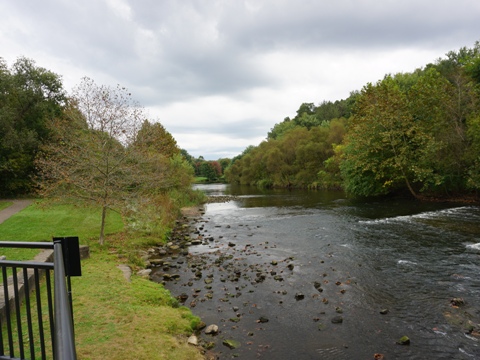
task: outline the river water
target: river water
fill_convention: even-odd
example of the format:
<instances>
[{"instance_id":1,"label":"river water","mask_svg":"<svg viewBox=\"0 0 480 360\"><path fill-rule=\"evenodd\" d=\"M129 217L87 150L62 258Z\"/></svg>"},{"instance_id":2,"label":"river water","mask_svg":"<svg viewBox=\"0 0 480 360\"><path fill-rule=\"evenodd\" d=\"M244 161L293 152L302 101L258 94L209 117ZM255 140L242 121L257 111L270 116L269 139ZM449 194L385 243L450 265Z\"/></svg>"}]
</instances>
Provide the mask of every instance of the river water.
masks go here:
<instances>
[{"instance_id":1,"label":"river water","mask_svg":"<svg viewBox=\"0 0 480 360\"><path fill-rule=\"evenodd\" d=\"M374 359L375 354L383 355L385 359L480 359L480 253L480 206L422 203L407 200L361 201L348 200L339 192L277 191L215 184L197 186L210 196L235 195L235 201L206 204L202 221L197 223L199 237L206 238L205 245L191 246L188 261L179 260L180 280L166 284L175 296L183 292L190 297L184 303L207 324L217 324L221 331L215 336L202 334L203 341L216 343L214 350L221 359ZM221 343L228 339L235 340L239 346L233 350ZM396 343L402 336L409 336L410 345L400 345ZM460 297L464 303L452 300Z\"/></svg>"}]
</instances>

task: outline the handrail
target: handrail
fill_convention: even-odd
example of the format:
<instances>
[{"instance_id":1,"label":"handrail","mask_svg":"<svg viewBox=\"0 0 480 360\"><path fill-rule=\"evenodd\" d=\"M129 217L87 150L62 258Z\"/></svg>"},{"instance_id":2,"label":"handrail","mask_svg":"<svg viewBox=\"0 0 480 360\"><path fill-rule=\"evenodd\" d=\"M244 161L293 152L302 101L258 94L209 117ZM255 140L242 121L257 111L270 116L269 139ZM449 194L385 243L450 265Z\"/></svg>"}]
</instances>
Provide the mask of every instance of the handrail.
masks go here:
<instances>
[{"instance_id":1,"label":"handrail","mask_svg":"<svg viewBox=\"0 0 480 360\"><path fill-rule=\"evenodd\" d=\"M31 242L11 241L0 241L0 247L13 248L23 248L44 249L52 249L54 248L54 244L49 242Z\"/></svg>"},{"instance_id":2,"label":"handrail","mask_svg":"<svg viewBox=\"0 0 480 360\"><path fill-rule=\"evenodd\" d=\"M76 360L76 354L73 329L73 324L68 296L67 288L65 278L65 271L61 240L54 240L54 261L55 265L54 279L55 289L54 293L55 313L55 342L54 355L55 359L68 360Z\"/></svg>"},{"instance_id":3,"label":"handrail","mask_svg":"<svg viewBox=\"0 0 480 360\"><path fill-rule=\"evenodd\" d=\"M42 308L42 298L40 294L40 277L45 274L46 292L50 330L51 349L55 360L77 360L75 345L70 276L81 276L80 254L79 250L78 237L69 237L67 238L53 238L53 242L34 242L0 241L0 248L51 249L53 253L53 261L42 262L37 260L29 261L0 260L0 284L3 288L4 309L0 309L0 325L6 329L6 338L0 328L0 360L12 360L25 359L25 350L30 349L30 359L36 359L37 351L41 351L41 359L46 360L48 349L45 341ZM21 306L26 312L26 325L22 325L20 314ZM31 304L30 297L30 290L34 290L36 305ZM33 333L33 324L38 320L38 334ZM39 350L35 350L35 341L39 341ZM53 269L53 290L50 278ZM12 275L8 277L7 268L11 270ZM38 315L34 318L33 313L36 309ZM16 356L15 351L20 351L20 357ZM24 332L24 326L28 329L28 335ZM24 298L25 305L21 305ZM18 341L16 346L13 341Z\"/></svg>"},{"instance_id":4,"label":"handrail","mask_svg":"<svg viewBox=\"0 0 480 360\"><path fill-rule=\"evenodd\" d=\"M26 261L22 261L4 260L0 260L2 266L20 268L27 269L31 268L35 268L45 270L50 269L48 270L53 270L54 268L54 263L50 262L46 262Z\"/></svg>"}]
</instances>

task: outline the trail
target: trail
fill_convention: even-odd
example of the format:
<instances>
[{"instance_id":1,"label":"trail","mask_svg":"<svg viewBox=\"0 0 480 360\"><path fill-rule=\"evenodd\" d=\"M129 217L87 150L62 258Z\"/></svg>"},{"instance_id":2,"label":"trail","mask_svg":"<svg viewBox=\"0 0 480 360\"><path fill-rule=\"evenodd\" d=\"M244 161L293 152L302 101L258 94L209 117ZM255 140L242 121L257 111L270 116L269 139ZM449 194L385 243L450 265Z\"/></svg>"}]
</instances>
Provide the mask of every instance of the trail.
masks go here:
<instances>
[{"instance_id":1,"label":"trail","mask_svg":"<svg viewBox=\"0 0 480 360\"><path fill-rule=\"evenodd\" d=\"M0 224L15 214L19 212L31 204L34 201L26 199L28 200L13 200L13 204L10 206L0 211Z\"/></svg>"}]
</instances>

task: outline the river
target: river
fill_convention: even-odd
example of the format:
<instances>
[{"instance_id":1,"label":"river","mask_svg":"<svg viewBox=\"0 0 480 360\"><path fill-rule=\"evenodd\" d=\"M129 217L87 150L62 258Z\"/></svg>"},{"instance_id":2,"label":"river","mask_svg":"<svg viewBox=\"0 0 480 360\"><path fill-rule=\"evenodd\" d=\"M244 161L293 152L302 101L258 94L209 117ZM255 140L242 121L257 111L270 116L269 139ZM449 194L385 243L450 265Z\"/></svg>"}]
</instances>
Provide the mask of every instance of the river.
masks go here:
<instances>
[{"instance_id":1,"label":"river","mask_svg":"<svg viewBox=\"0 0 480 360\"><path fill-rule=\"evenodd\" d=\"M266 190L217 184L197 186L209 196L235 195L235 201L207 204L201 221L197 223L197 235L205 240L204 245L190 246L188 260L177 259L180 279L165 286L175 295L183 293L189 297L184 303L207 324L217 324L221 331L215 336L202 334L203 341L215 343L214 351L223 359L375 359L429 359L480 359L480 207L458 204L422 203L408 200L364 201L349 200L340 192ZM240 345L232 350L221 343L229 338ZM410 339L410 345L396 344L403 335Z\"/></svg>"}]
</instances>

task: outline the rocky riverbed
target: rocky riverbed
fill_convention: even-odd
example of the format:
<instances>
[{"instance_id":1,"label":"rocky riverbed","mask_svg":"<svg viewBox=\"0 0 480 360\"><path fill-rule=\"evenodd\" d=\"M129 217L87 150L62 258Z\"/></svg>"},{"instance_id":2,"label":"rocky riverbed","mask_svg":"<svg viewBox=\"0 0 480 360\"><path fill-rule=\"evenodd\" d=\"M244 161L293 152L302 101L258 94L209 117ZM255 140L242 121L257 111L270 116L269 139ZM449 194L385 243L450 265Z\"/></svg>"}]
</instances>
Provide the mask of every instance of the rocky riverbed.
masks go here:
<instances>
[{"instance_id":1,"label":"rocky riverbed","mask_svg":"<svg viewBox=\"0 0 480 360\"><path fill-rule=\"evenodd\" d=\"M181 303L189 308L205 322L189 340L192 345L201 346L220 359L235 358L290 359L289 354L295 354L298 359L311 359L313 349L315 358L350 359L360 339L365 339L359 318L368 318L369 326L375 326L377 333L372 333L369 341L375 342L378 334L387 332L394 318L393 311L387 307L368 309L358 305L357 298L364 296L361 287L347 269L338 268L339 248L327 243L324 252L310 256L307 265L305 258L295 258L295 250L289 253L277 248L276 239L262 227L261 221L250 221L243 223L216 223L207 217L202 207L185 209L183 218L178 221L168 244L149 250L145 257L148 268L145 272L152 280L164 284ZM446 306L450 320L460 330L477 337L478 326L465 319L465 304L456 298L450 307L446 298ZM410 346L410 338L401 333L387 339L387 343L414 348L415 344ZM382 346L361 345L372 349L371 358L383 359ZM210 202L226 202L236 200L227 196L211 197ZM313 277L305 270L313 266L316 270ZM295 343L300 337L302 346Z\"/></svg>"},{"instance_id":2,"label":"rocky riverbed","mask_svg":"<svg viewBox=\"0 0 480 360\"><path fill-rule=\"evenodd\" d=\"M269 353L272 332L278 335L288 325L277 315L294 307L302 307L307 302L311 305L312 301L321 306L318 310L309 314L305 321L311 322L311 331L324 331L333 326L342 326L344 315L342 301L350 286L350 279L334 278L325 272L319 274L318 279L303 287L295 271L300 264L294 256L282 256L275 252L277 246L270 241L259 242L255 235L261 231L261 225L231 224L209 227L209 219L203 217L205 211L200 207L185 209L183 219L179 220L168 244L154 249L150 249L146 258L150 279L164 284L183 305L187 306L205 322L192 343L214 351L219 358L262 356ZM231 197L212 197L208 202L231 201ZM319 261L327 270L328 266L323 259ZM328 273L335 275L335 269L330 267Z\"/></svg>"}]
</instances>

